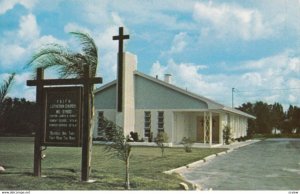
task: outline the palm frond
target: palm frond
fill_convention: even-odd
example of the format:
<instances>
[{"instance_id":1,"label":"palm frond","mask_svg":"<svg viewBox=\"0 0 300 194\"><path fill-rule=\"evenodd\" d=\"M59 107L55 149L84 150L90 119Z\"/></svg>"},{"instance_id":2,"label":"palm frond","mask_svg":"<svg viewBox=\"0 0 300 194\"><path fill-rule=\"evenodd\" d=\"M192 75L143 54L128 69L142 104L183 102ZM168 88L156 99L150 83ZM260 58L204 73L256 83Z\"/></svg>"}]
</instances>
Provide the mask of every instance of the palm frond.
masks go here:
<instances>
[{"instance_id":1,"label":"palm frond","mask_svg":"<svg viewBox=\"0 0 300 194\"><path fill-rule=\"evenodd\" d=\"M56 67L60 76L60 77L64 78L69 77L83 77L84 72L82 67L85 65L90 65L93 78L96 74L96 71L98 60L97 48L93 39L87 34L80 32L71 32L71 34L75 36L80 42L83 48L81 53L74 52L63 46L58 44L50 44L46 45L40 50L36 53L34 53L30 61L26 65L25 67L33 66L37 68L41 67L45 69L49 68Z\"/></svg>"},{"instance_id":2,"label":"palm frond","mask_svg":"<svg viewBox=\"0 0 300 194\"><path fill-rule=\"evenodd\" d=\"M98 50L96 45L93 39L88 34L81 32L70 32L70 34L74 35L80 42L80 43L82 46L82 50L87 62L87 64L91 66L92 74L94 77L96 74L97 67L98 61Z\"/></svg>"},{"instance_id":3,"label":"palm frond","mask_svg":"<svg viewBox=\"0 0 300 194\"><path fill-rule=\"evenodd\" d=\"M116 157L125 162L128 157L130 157L131 150L131 146L127 141L124 135L123 128L117 125L113 122L105 118L103 119L104 127L105 128L110 128L109 135L111 139L106 141L108 141L104 149L106 153L112 157Z\"/></svg>"},{"instance_id":4,"label":"palm frond","mask_svg":"<svg viewBox=\"0 0 300 194\"><path fill-rule=\"evenodd\" d=\"M15 75L15 73L12 73L9 77L0 88L0 103L2 104L3 101L11 85Z\"/></svg>"},{"instance_id":5,"label":"palm frond","mask_svg":"<svg viewBox=\"0 0 300 194\"><path fill-rule=\"evenodd\" d=\"M61 77L77 76L78 74L82 74L78 68L72 68L72 66L78 66L78 59L76 58L74 53L70 51L66 48L56 44L52 44L47 47L42 49L33 55L31 60L27 63L27 67L31 65L37 67L41 67L45 69L47 69L53 67L57 67L60 73Z\"/></svg>"}]
</instances>

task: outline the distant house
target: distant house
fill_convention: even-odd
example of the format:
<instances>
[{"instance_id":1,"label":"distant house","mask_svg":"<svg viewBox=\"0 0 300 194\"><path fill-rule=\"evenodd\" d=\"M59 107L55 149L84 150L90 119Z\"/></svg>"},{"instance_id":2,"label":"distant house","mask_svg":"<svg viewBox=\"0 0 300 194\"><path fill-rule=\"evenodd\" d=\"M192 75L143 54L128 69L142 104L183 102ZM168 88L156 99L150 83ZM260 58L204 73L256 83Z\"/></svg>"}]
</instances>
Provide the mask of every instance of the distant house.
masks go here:
<instances>
[{"instance_id":1,"label":"distant house","mask_svg":"<svg viewBox=\"0 0 300 194\"><path fill-rule=\"evenodd\" d=\"M118 112L116 107L117 87L116 89L117 81L113 81L95 90L95 108L96 112L94 120L95 124L93 138L101 138L106 130L103 126L102 119L104 117L114 122L118 125L124 128L124 135L129 135L131 131L137 133L140 139L149 140L151 136L155 137L159 131L163 131L167 133L171 144L179 144L184 137L188 137L197 142L210 144L223 144L223 128L227 125L231 126L232 137L235 138L246 136L247 132L247 119L254 119L255 117L241 111L227 107L212 100L177 87L171 83L171 75L165 75L164 81L147 75L137 71L137 59L135 55L128 53L122 55L124 60L123 69L123 112Z\"/></svg>"}]
</instances>

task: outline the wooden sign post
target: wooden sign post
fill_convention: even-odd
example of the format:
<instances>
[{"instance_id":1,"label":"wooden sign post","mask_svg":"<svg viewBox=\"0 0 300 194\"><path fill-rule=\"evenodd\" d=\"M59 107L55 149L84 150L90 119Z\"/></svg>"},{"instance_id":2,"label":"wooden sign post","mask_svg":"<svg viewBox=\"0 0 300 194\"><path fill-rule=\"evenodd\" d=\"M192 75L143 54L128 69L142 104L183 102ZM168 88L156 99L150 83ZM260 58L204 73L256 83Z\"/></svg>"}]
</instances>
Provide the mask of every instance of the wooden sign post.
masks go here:
<instances>
[{"instance_id":1,"label":"wooden sign post","mask_svg":"<svg viewBox=\"0 0 300 194\"><path fill-rule=\"evenodd\" d=\"M36 86L36 99L39 109L39 117L40 125L35 134L34 157L34 176L41 177L41 172L42 146L82 146L82 152L81 181L89 181L92 141L91 128L90 130L92 99L92 85L98 83L102 83L102 78L98 77L91 77L90 66L86 65L84 68L84 77L77 79L44 79L44 72L42 68L37 68L37 80L27 80L27 86ZM43 86L56 86L61 86L48 88ZM66 88L65 85L73 85ZM74 85L81 85L75 87Z\"/></svg>"}]
</instances>

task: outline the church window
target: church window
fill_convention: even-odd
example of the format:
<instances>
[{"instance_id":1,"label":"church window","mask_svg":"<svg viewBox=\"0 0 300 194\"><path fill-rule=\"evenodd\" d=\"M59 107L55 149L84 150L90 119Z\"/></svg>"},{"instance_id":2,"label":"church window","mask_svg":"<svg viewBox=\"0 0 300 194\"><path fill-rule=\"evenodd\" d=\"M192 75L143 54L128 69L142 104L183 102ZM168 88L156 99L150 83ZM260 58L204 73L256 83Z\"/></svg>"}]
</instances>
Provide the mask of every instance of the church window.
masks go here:
<instances>
[{"instance_id":1,"label":"church window","mask_svg":"<svg viewBox=\"0 0 300 194\"><path fill-rule=\"evenodd\" d=\"M151 112L149 111L145 111L144 114L144 133L145 137L150 137L151 127Z\"/></svg>"},{"instance_id":2,"label":"church window","mask_svg":"<svg viewBox=\"0 0 300 194\"><path fill-rule=\"evenodd\" d=\"M159 111L158 114L158 132L163 132L164 130L164 112L163 111Z\"/></svg>"}]
</instances>

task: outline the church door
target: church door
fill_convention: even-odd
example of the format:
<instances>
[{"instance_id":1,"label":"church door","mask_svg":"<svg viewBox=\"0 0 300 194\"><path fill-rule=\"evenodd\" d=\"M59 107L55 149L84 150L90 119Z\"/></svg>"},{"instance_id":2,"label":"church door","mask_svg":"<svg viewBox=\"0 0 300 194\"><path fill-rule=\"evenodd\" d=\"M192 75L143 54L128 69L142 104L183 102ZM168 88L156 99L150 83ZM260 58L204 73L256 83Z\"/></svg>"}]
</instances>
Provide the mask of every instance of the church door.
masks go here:
<instances>
[{"instance_id":1,"label":"church door","mask_svg":"<svg viewBox=\"0 0 300 194\"><path fill-rule=\"evenodd\" d=\"M219 116L213 116L212 122L213 120L212 127L212 142L215 143L219 143Z\"/></svg>"}]
</instances>

